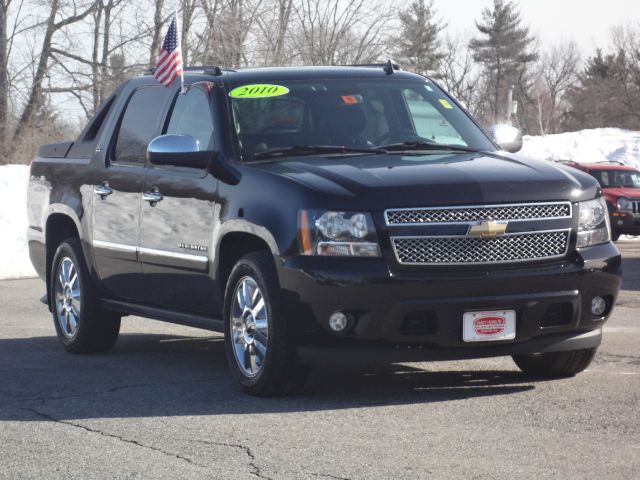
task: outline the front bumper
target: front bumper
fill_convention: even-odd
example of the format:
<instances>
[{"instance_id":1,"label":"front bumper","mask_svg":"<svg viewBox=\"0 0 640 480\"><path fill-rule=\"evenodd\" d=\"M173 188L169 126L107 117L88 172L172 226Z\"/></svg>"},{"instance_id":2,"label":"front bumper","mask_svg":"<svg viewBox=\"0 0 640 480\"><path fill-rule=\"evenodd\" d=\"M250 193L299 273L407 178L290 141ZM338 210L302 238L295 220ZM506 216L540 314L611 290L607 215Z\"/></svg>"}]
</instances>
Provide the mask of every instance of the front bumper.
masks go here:
<instances>
[{"instance_id":1,"label":"front bumper","mask_svg":"<svg viewBox=\"0 0 640 480\"><path fill-rule=\"evenodd\" d=\"M328 348L352 349L375 348L375 355L444 359L560 351L594 347L600 344L601 328L611 312L610 307L603 317L594 318L591 313L591 301L594 295L604 296L613 307L620 287L621 257L614 244L608 243L574 252L565 260L552 263L511 266L469 267L427 267L390 271L383 259L293 257L279 266L278 273L286 308L297 334L298 344L306 353ZM469 344L462 341L462 316L467 311L501 310L514 309L517 314L515 340ZM328 318L336 309L348 312L357 320L353 329L344 335L333 334L328 325Z\"/></svg>"},{"instance_id":2,"label":"front bumper","mask_svg":"<svg viewBox=\"0 0 640 480\"><path fill-rule=\"evenodd\" d=\"M618 211L612 212L611 221L612 230L615 230L621 234L632 235L640 235L640 213Z\"/></svg>"}]
</instances>

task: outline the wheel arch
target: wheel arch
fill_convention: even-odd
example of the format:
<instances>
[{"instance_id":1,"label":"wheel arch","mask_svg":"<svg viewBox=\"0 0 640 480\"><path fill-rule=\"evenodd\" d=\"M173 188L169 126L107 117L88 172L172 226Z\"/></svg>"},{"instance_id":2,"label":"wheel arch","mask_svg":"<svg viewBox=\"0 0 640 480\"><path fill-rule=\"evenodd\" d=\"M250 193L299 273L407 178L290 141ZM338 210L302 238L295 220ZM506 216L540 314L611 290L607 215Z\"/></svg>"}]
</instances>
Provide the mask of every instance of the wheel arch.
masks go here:
<instances>
[{"instance_id":1,"label":"wheel arch","mask_svg":"<svg viewBox=\"0 0 640 480\"><path fill-rule=\"evenodd\" d=\"M275 258L279 253L276 242L271 234L266 229L243 222L237 222L236 228L230 229L226 229L219 237L214 258L214 267L215 275L219 288L220 299L223 300L227 280L234 266L240 258L250 253L262 251L271 253Z\"/></svg>"},{"instance_id":2,"label":"wheel arch","mask_svg":"<svg viewBox=\"0 0 640 480\"><path fill-rule=\"evenodd\" d=\"M81 232L81 228L79 228L79 222L66 212L55 211L49 214L45 223L46 266L46 287L48 304L50 311L52 307L51 302L50 280L52 265L53 258L58 247L65 239L72 237L82 239Z\"/></svg>"}]
</instances>

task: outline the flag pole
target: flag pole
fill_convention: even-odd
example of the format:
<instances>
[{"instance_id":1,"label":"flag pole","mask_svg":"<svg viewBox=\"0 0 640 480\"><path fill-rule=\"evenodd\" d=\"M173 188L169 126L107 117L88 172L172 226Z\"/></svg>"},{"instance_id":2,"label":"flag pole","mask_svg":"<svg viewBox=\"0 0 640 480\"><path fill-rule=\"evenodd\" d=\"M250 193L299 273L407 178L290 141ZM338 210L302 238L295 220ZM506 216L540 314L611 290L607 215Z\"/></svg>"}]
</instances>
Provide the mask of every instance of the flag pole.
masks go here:
<instances>
[{"instance_id":1,"label":"flag pole","mask_svg":"<svg viewBox=\"0 0 640 480\"><path fill-rule=\"evenodd\" d=\"M175 11L176 29L176 35L178 40L178 44L180 51L180 55L182 58L182 40L181 36L182 32L180 25L178 14L178 8L176 3ZM186 94L184 83L184 61L183 59L180 77L181 83L181 91L180 89L181 94Z\"/></svg>"}]
</instances>

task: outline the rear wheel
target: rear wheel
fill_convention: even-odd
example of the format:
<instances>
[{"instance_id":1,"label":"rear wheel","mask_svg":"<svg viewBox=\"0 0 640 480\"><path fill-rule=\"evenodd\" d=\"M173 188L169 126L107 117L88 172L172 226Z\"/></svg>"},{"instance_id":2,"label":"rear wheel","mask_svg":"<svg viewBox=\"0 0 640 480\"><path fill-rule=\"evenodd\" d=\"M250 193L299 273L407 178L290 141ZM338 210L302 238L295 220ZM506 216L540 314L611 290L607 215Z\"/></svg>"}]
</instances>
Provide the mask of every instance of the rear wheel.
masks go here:
<instances>
[{"instance_id":1,"label":"rear wheel","mask_svg":"<svg viewBox=\"0 0 640 480\"><path fill-rule=\"evenodd\" d=\"M120 328L120 317L101 308L96 290L86 264L79 239L75 238L69 238L60 244L55 254L51 268L50 289L54 323L59 340L67 351L74 353L98 353L110 349L116 342Z\"/></svg>"},{"instance_id":2,"label":"rear wheel","mask_svg":"<svg viewBox=\"0 0 640 480\"><path fill-rule=\"evenodd\" d=\"M280 302L278 281L270 254L263 252L257 252L242 257L233 268L226 286L224 313L226 354L230 369L234 377L246 393L259 396L271 396L292 393L304 383L306 373L298 363L294 341Z\"/></svg>"},{"instance_id":3,"label":"rear wheel","mask_svg":"<svg viewBox=\"0 0 640 480\"><path fill-rule=\"evenodd\" d=\"M513 359L516 364L524 373L537 376L558 377L567 377L572 376L583 371L589 366L595 355L597 348L587 349L563 352L541 353L541 354L513 356Z\"/></svg>"}]
</instances>

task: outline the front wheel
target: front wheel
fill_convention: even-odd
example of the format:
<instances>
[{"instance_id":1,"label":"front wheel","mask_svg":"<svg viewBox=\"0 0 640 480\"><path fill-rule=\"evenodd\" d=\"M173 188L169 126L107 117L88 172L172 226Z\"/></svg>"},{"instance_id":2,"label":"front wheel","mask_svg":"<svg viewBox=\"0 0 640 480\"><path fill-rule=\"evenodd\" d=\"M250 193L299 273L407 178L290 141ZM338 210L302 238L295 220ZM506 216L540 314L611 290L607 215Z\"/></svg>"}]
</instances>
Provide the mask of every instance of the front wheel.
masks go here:
<instances>
[{"instance_id":1,"label":"front wheel","mask_svg":"<svg viewBox=\"0 0 640 480\"><path fill-rule=\"evenodd\" d=\"M280 303L279 287L272 258L268 253L258 252L243 256L235 265L229 277L225 292L224 313L225 335L225 348L230 369L235 378L246 393L259 396L271 396L291 393L304 382L305 372L298 363L296 351L292 333Z\"/></svg>"},{"instance_id":2,"label":"front wheel","mask_svg":"<svg viewBox=\"0 0 640 480\"><path fill-rule=\"evenodd\" d=\"M596 354L597 348L587 349L563 352L544 353L531 355L523 355L513 356L513 359L516 364L524 373L535 376L554 377L566 377L573 376L585 370L590 364Z\"/></svg>"}]
</instances>

